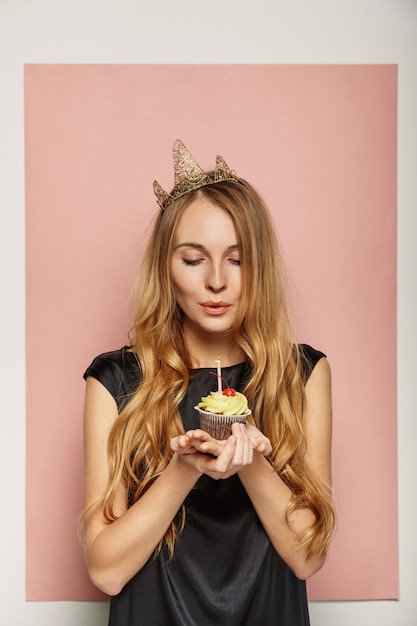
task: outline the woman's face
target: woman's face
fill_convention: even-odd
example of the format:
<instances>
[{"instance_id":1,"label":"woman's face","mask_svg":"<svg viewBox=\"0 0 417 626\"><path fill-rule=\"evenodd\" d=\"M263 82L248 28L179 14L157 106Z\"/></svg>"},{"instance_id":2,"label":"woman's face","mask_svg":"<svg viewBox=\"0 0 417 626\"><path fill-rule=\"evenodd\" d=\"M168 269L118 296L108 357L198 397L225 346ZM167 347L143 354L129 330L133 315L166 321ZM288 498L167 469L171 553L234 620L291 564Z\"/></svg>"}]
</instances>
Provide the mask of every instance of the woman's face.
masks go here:
<instances>
[{"instance_id":1,"label":"woman's face","mask_svg":"<svg viewBox=\"0 0 417 626\"><path fill-rule=\"evenodd\" d=\"M178 304L185 316L184 329L192 328L194 333L226 333L231 329L241 297L241 285L240 252L233 223L228 213L203 196L194 200L185 210L179 221L175 236L174 249L171 261L171 275Z\"/></svg>"}]
</instances>

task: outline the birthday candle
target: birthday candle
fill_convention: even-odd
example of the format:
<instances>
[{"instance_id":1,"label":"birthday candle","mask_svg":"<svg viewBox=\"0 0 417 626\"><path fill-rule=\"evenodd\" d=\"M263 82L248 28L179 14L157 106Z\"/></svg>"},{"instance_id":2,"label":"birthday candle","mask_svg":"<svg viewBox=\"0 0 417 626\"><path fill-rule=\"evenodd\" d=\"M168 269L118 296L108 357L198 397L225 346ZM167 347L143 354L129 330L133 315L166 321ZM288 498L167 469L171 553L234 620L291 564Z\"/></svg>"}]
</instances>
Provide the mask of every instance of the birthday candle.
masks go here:
<instances>
[{"instance_id":1,"label":"birthday candle","mask_svg":"<svg viewBox=\"0 0 417 626\"><path fill-rule=\"evenodd\" d=\"M218 357L217 361L216 359L217 368L217 372L218 388L218 392L222 393L222 383L221 368L221 364L220 357Z\"/></svg>"}]
</instances>

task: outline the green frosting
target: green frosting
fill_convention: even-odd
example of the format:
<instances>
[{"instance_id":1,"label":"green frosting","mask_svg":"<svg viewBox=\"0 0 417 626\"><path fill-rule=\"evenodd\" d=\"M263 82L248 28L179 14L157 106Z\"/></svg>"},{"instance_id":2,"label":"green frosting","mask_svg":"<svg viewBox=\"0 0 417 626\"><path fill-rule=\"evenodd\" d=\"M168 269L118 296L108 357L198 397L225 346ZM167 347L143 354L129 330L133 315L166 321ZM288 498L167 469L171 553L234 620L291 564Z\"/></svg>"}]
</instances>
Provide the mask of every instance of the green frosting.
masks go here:
<instances>
[{"instance_id":1,"label":"green frosting","mask_svg":"<svg viewBox=\"0 0 417 626\"><path fill-rule=\"evenodd\" d=\"M209 412L226 415L241 415L248 412L248 403L246 397L242 394L236 391L234 396L228 396L218 391L212 391L208 396L201 398L201 401L198 406L202 409Z\"/></svg>"}]
</instances>

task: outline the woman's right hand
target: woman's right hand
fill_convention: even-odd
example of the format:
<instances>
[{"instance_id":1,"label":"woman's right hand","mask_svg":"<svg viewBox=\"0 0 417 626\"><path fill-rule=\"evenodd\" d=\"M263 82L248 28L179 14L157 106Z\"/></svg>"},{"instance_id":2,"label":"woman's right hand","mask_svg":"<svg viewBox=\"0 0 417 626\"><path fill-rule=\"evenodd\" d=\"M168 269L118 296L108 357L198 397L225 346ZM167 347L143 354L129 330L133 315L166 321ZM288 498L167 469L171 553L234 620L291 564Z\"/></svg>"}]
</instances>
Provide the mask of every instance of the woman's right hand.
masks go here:
<instances>
[{"instance_id":1,"label":"woman's right hand","mask_svg":"<svg viewBox=\"0 0 417 626\"><path fill-rule=\"evenodd\" d=\"M254 444L245 425L234 423L232 427L232 434L226 441L218 441L201 429L191 430L184 435L176 437L171 440L171 448L180 458L183 462L195 468L198 472L203 473L216 480L228 478L253 462Z\"/></svg>"}]
</instances>

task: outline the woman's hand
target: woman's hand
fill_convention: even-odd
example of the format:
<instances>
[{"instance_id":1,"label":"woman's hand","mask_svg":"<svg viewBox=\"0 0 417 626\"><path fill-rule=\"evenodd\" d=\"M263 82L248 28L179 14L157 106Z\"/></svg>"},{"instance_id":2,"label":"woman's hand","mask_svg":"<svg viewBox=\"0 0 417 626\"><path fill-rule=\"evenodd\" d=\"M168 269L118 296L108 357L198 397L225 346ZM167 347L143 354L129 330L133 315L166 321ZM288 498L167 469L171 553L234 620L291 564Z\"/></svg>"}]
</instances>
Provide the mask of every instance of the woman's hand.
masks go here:
<instances>
[{"instance_id":1,"label":"woman's hand","mask_svg":"<svg viewBox=\"0 0 417 626\"><path fill-rule=\"evenodd\" d=\"M236 473L242 468L252 464L254 453L269 454L271 448L269 440L254 426L235 423L232 427L232 434L226 441L218 441L202 430L198 429L189 431L185 434L171 440L171 449L179 455L184 462L193 466L197 470L215 479L225 479Z\"/></svg>"},{"instance_id":2,"label":"woman's hand","mask_svg":"<svg viewBox=\"0 0 417 626\"><path fill-rule=\"evenodd\" d=\"M246 429L247 433L253 444L255 451L264 456L268 456L272 451L272 447L269 439L259 430L254 426L250 424L246 424Z\"/></svg>"}]
</instances>

